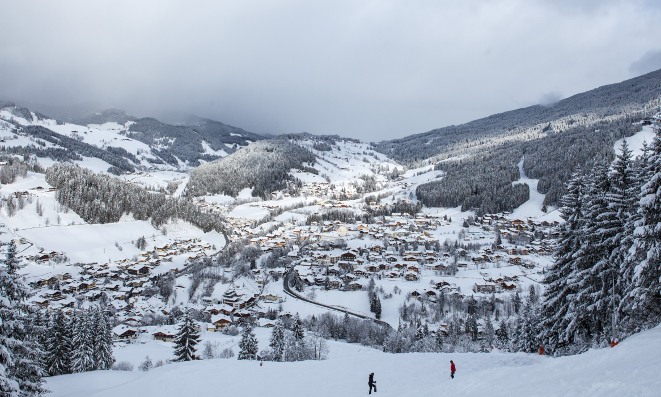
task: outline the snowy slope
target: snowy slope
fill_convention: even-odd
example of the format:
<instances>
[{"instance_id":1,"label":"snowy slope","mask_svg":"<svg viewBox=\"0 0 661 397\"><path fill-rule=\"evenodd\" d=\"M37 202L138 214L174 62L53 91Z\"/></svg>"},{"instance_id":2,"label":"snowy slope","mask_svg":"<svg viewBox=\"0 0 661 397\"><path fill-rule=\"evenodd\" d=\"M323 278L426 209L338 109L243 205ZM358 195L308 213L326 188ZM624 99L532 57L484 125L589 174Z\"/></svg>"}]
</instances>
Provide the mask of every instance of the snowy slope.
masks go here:
<instances>
[{"instance_id":1,"label":"snowy slope","mask_svg":"<svg viewBox=\"0 0 661 397\"><path fill-rule=\"evenodd\" d=\"M614 349L592 350L580 355L557 358L521 353L428 353L390 354L353 344L329 341L330 353L328 360L287 363L263 363L224 359L170 364L146 373L140 372L100 371L47 378L47 385L53 392L52 397L77 396L121 396L126 397L152 395L162 397L214 395L255 396L353 396L367 393L367 375L374 371L379 396L501 396L505 397L531 395L548 397L555 396L658 396L661 391L661 379L658 375L658 369L661 365L661 327L630 337ZM131 355L139 358L156 350L149 343L137 346ZM454 380L449 379L449 359L457 364L457 374ZM258 330L257 336L263 346L270 333L264 330ZM139 353L138 348L143 348L144 354Z\"/></svg>"},{"instance_id":2,"label":"snowy slope","mask_svg":"<svg viewBox=\"0 0 661 397\"><path fill-rule=\"evenodd\" d=\"M642 152L643 143L646 143L650 147L655 136L654 129L650 126L644 126L642 130L630 137L624 138L617 140L614 144L614 149L617 155L621 153L621 147L623 140L626 140L629 148L632 152L633 157L640 156Z\"/></svg>"},{"instance_id":3,"label":"snowy slope","mask_svg":"<svg viewBox=\"0 0 661 397\"><path fill-rule=\"evenodd\" d=\"M524 160L523 156L518 164L520 176L519 180L512 183L515 184L527 184L530 192L529 200L521 205L512 212L512 217L515 219L525 219L528 217L532 217L539 218L546 214L542 213L542 208L545 195L538 192L537 188L538 180L536 179L531 179L526 176L523 168Z\"/></svg>"}]
</instances>

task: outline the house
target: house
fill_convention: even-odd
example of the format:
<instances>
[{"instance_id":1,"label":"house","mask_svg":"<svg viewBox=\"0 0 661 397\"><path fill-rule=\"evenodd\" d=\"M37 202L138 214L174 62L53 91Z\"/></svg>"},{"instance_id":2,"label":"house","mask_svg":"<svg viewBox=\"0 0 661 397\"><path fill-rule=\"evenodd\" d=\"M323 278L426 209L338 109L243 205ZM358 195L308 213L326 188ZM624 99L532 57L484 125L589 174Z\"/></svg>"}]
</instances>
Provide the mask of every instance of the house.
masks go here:
<instances>
[{"instance_id":1,"label":"house","mask_svg":"<svg viewBox=\"0 0 661 397\"><path fill-rule=\"evenodd\" d=\"M149 274L150 270L149 266L143 265L136 265L129 267L127 270L128 273L132 275L145 275Z\"/></svg>"},{"instance_id":2,"label":"house","mask_svg":"<svg viewBox=\"0 0 661 397\"><path fill-rule=\"evenodd\" d=\"M522 259L519 257L511 257L513 258L509 258L509 263L514 264L520 264L522 263Z\"/></svg>"},{"instance_id":3,"label":"house","mask_svg":"<svg viewBox=\"0 0 661 397\"><path fill-rule=\"evenodd\" d=\"M267 328L271 328L275 326L275 322L276 321L265 318L261 318L258 322L260 327Z\"/></svg>"},{"instance_id":4,"label":"house","mask_svg":"<svg viewBox=\"0 0 661 397\"><path fill-rule=\"evenodd\" d=\"M154 340L158 340L166 342L171 342L175 339L177 332L176 333L176 328L173 326L167 326L165 327L160 327L156 332L152 333Z\"/></svg>"},{"instance_id":5,"label":"house","mask_svg":"<svg viewBox=\"0 0 661 397\"><path fill-rule=\"evenodd\" d=\"M49 306L49 300L45 298L39 297L33 300L33 302L37 305L43 308L45 308Z\"/></svg>"},{"instance_id":6,"label":"house","mask_svg":"<svg viewBox=\"0 0 661 397\"><path fill-rule=\"evenodd\" d=\"M362 283L361 283L357 281L353 281L355 282L351 282L348 287L351 290L361 290L363 287Z\"/></svg>"},{"instance_id":7,"label":"house","mask_svg":"<svg viewBox=\"0 0 661 397\"><path fill-rule=\"evenodd\" d=\"M341 255L341 259L344 261L355 261L357 255L352 252L348 251Z\"/></svg>"},{"instance_id":8,"label":"house","mask_svg":"<svg viewBox=\"0 0 661 397\"><path fill-rule=\"evenodd\" d=\"M214 325L215 326L215 330L221 330L226 327L226 326L231 325L231 321L224 315L220 314L218 315L212 316L211 321Z\"/></svg>"},{"instance_id":9,"label":"house","mask_svg":"<svg viewBox=\"0 0 661 397\"><path fill-rule=\"evenodd\" d=\"M450 286L450 283L449 283L445 281L440 281L435 284L435 288L438 289L440 289L446 286Z\"/></svg>"},{"instance_id":10,"label":"house","mask_svg":"<svg viewBox=\"0 0 661 397\"><path fill-rule=\"evenodd\" d=\"M280 299L279 298L276 294L270 293L266 293L268 294L263 294L261 297L262 300L269 302L276 302Z\"/></svg>"},{"instance_id":11,"label":"house","mask_svg":"<svg viewBox=\"0 0 661 397\"><path fill-rule=\"evenodd\" d=\"M496 291L496 284L487 282L486 283L482 283L478 284L478 283L474 284L473 289L474 293L495 293Z\"/></svg>"},{"instance_id":12,"label":"house","mask_svg":"<svg viewBox=\"0 0 661 397\"><path fill-rule=\"evenodd\" d=\"M418 281L419 279L419 275L415 272L407 272L405 276L405 279L408 281Z\"/></svg>"},{"instance_id":13,"label":"house","mask_svg":"<svg viewBox=\"0 0 661 397\"><path fill-rule=\"evenodd\" d=\"M334 279L335 280L331 280L329 284L329 288L334 289L338 289L342 287L342 283L340 280Z\"/></svg>"},{"instance_id":14,"label":"house","mask_svg":"<svg viewBox=\"0 0 661 397\"><path fill-rule=\"evenodd\" d=\"M113 329L114 340L121 340L132 339L136 338L137 334L137 330L124 324L116 326Z\"/></svg>"}]
</instances>

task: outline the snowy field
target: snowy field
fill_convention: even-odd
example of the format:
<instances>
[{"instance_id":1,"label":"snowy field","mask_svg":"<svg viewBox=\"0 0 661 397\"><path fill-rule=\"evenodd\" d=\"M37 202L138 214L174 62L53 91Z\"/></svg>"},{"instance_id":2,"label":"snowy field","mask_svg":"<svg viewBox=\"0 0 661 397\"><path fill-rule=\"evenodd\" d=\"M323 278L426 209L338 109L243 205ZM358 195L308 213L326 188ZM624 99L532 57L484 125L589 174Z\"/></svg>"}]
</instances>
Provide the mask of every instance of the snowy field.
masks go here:
<instances>
[{"instance_id":1,"label":"snowy field","mask_svg":"<svg viewBox=\"0 0 661 397\"><path fill-rule=\"evenodd\" d=\"M626 140L629 148L632 152L633 157L642 155L642 151L643 143L645 143L650 147L655 136L652 126L643 126L642 130L630 137L624 138L618 140L614 143L614 147L616 154L621 154L621 147L623 140Z\"/></svg>"},{"instance_id":2,"label":"snowy field","mask_svg":"<svg viewBox=\"0 0 661 397\"><path fill-rule=\"evenodd\" d=\"M378 388L378 396L447 396L506 397L530 395L537 396L593 396L597 397L656 396L661 395L661 378L658 373L661 363L661 327L630 337L613 349L592 350L580 355L557 358L521 353L424 353L390 354L355 344L329 341L330 354L328 360L284 363L237 361L233 358L171 364L146 372L99 371L47 378L47 386L52 392L51 397L153 396L168 397L215 395L250 396L356 396L368 394L367 377L370 372L374 372ZM167 351L166 346L154 347L155 341L119 349L116 354L123 359L133 358L135 362L142 361L148 353L158 358ZM270 331L263 329L256 329L261 348L265 347ZM454 380L449 379L449 362L452 358L457 365L457 373ZM218 335L219 339L232 337Z\"/></svg>"}]
</instances>

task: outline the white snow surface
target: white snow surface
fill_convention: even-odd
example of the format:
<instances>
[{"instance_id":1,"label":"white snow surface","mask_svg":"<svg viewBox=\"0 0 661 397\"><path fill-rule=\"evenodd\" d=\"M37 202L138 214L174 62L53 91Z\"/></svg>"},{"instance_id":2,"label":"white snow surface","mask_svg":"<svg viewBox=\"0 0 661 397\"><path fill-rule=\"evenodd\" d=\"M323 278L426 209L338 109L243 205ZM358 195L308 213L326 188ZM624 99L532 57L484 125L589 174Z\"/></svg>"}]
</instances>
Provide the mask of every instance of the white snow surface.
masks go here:
<instances>
[{"instance_id":1,"label":"white snow surface","mask_svg":"<svg viewBox=\"0 0 661 397\"><path fill-rule=\"evenodd\" d=\"M652 126L644 126L642 130L630 137L624 138L618 140L614 143L614 147L616 154L621 154L621 149L622 141L626 140L628 144L634 158L638 156L642 155L643 142L646 142L648 146L650 146L655 136Z\"/></svg>"},{"instance_id":2,"label":"white snow surface","mask_svg":"<svg viewBox=\"0 0 661 397\"><path fill-rule=\"evenodd\" d=\"M519 219L524 220L528 218L537 218L538 220L555 221L559 221L561 220L559 212L550 210L546 215L542 210L545 195L540 193L537 189L538 179L531 179L526 176L523 168L524 160L523 156L518 164L520 175L520 179L512 183L515 184L523 183L528 185L530 194L529 200L524 203L514 210L511 215L511 219Z\"/></svg>"},{"instance_id":3,"label":"white snow surface","mask_svg":"<svg viewBox=\"0 0 661 397\"><path fill-rule=\"evenodd\" d=\"M658 396L661 391L661 378L657 375L661 363L661 327L630 337L614 348L592 350L580 355L556 358L534 354L493 352L489 353L424 353L390 354L355 344L329 341L330 353L327 360L284 363L241 361L234 359L220 359L171 364L145 372L99 371L47 378L47 386L52 392L51 397L106 396L150 396L169 397L210 395L259 396L351 396L367 394L367 375L374 371L379 396L447 396L506 397L530 395L545 397L558 396ZM162 360L169 344L157 342L129 345L116 353L123 359L143 360L148 353ZM261 349L267 344L270 330L255 329ZM238 341L238 337L204 334L222 343L228 339ZM449 360L454 360L457 367L455 379L449 379Z\"/></svg>"}]
</instances>

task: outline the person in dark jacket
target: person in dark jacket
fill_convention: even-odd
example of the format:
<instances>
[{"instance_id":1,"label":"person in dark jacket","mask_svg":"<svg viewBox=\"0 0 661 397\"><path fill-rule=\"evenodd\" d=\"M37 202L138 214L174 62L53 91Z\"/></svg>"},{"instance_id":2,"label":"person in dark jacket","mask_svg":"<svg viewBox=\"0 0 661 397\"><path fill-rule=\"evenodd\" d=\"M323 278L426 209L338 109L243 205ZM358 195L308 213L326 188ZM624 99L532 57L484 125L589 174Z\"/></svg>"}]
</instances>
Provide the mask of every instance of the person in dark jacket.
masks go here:
<instances>
[{"instance_id":1,"label":"person in dark jacket","mask_svg":"<svg viewBox=\"0 0 661 397\"><path fill-rule=\"evenodd\" d=\"M455 365L452 360L450 360L451 364L451 378L454 379L454 375L456 371L456 369Z\"/></svg>"},{"instance_id":2,"label":"person in dark jacket","mask_svg":"<svg viewBox=\"0 0 661 397\"><path fill-rule=\"evenodd\" d=\"M370 373L372 374L369 374L369 379L368 383L369 387L369 394L373 393L372 392L372 388L374 388L374 392L377 392L376 383L376 381L374 381L374 373Z\"/></svg>"}]
</instances>

